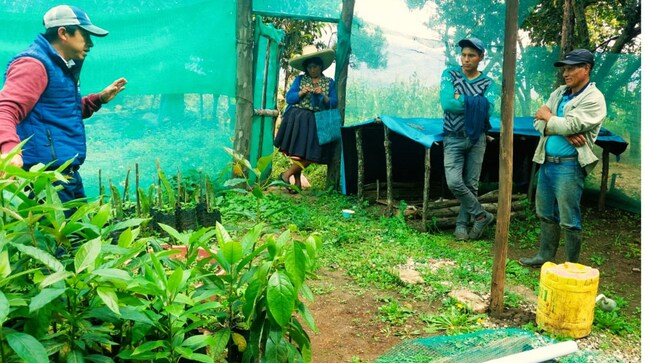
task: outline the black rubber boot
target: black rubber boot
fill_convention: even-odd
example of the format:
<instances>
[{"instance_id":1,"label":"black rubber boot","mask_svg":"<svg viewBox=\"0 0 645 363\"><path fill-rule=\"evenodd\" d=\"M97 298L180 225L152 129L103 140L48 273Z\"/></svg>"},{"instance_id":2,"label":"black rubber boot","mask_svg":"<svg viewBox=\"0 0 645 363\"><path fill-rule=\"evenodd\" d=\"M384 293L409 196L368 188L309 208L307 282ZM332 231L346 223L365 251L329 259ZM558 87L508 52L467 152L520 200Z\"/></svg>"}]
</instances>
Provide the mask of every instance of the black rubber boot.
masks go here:
<instances>
[{"instance_id":1,"label":"black rubber boot","mask_svg":"<svg viewBox=\"0 0 645 363\"><path fill-rule=\"evenodd\" d=\"M570 262L579 263L580 248L581 250L582 232L575 230L570 230L564 229L565 249L565 257L567 262Z\"/></svg>"},{"instance_id":2,"label":"black rubber boot","mask_svg":"<svg viewBox=\"0 0 645 363\"><path fill-rule=\"evenodd\" d=\"M532 267L541 267L545 262L553 260L556 254L558 248L560 236L560 226L555 223L544 221L541 222L540 247L538 254L531 258L520 258L518 262L522 265Z\"/></svg>"}]
</instances>

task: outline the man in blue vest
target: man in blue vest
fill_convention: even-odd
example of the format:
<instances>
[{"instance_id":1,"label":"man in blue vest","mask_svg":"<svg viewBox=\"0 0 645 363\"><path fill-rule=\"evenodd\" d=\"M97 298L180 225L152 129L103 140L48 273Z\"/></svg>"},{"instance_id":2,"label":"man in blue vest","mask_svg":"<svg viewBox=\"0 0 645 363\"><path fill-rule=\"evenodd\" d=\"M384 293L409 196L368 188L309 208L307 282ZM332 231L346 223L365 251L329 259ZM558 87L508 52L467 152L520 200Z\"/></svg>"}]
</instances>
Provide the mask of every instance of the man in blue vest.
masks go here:
<instances>
[{"instance_id":1,"label":"man in blue vest","mask_svg":"<svg viewBox=\"0 0 645 363\"><path fill-rule=\"evenodd\" d=\"M61 5L49 9L44 16L45 33L38 35L30 47L15 56L10 62L6 72L4 86L0 93L0 150L3 158L22 141L29 138L21 153L12 157L11 164L26 169L40 163L48 165L50 169L56 169L69 160L74 159L63 172L69 179L58 193L62 202L85 198L83 183L78 171L86 157L86 139L83 119L89 117L123 90L127 81L123 78L119 78L98 93L81 98L79 82L81 68L84 60L93 45L91 35L102 37L107 35L108 31L93 25L85 11L73 6Z\"/></svg>"}]
</instances>

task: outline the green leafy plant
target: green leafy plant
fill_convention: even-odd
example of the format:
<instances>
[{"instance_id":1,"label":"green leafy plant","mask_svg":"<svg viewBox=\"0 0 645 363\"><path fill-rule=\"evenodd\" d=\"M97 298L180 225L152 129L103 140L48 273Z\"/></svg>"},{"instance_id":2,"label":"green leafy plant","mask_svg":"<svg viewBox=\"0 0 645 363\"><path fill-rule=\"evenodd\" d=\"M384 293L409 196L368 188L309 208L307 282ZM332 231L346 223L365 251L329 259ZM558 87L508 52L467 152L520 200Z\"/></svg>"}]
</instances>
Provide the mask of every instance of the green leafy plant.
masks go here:
<instances>
[{"instance_id":1,"label":"green leafy plant","mask_svg":"<svg viewBox=\"0 0 645 363\"><path fill-rule=\"evenodd\" d=\"M396 326L402 326L408 318L414 314L415 310L409 307L401 306L396 300L392 300L386 304L379 307L379 313L382 321L387 322Z\"/></svg>"},{"instance_id":2,"label":"green leafy plant","mask_svg":"<svg viewBox=\"0 0 645 363\"><path fill-rule=\"evenodd\" d=\"M224 186L231 187L233 192L244 193L250 192L255 200L255 214L253 219L257 222L262 214L262 205L266 200L266 193L271 186L289 186L278 177L278 181L269 179L272 160L278 151L276 149L272 154L261 157L254 168L251 162L238 153L228 147L224 149L233 159L229 167L235 177L225 181ZM266 219L272 214L279 213L285 209L278 210L273 210L267 215L263 215Z\"/></svg>"},{"instance_id":3,"label":"green leafy plant","mask_svg":"<svg viewBox=\"0 0 645 363\"><path fill-rule=\"evenodd\" d=\"M292 237L290 230L278 235L263 232L264 225L259 225L238 239L233 239L221 224L215 229L204 228L185 233L168 226L162 226L171 240L186 247L184 258L178 259L175 250L165 250L160 247L167 239L140 236L143 219L132 219L114 222L112 205L99 202L62 204L51 182L66 180L58 171L45 171L45 166L37 166L28 171L11 167L4 158L0 167L11 176L0 183L3 199L0 238L0 362L92 361L112 362L116 359L132 361L178 362L184 360L211 362L225 358L229 361L311 361L311 343L301 321L312 331L317 331L313 318L299 296L314 298L304 280L318 267L316 261L321 241L315 234L302 240ZM78 209L67 219L64 212L70 205Z\"/></svg>"},{"instance_id":4,"label":"green leafy plant","mask_svg":"<svg viewBox=\"0 0 645 363\"><path fill-rule=\"evenodd\" d=\"M4 202L2 209L2 228L0 239L0 359L4 362L24 361L35 362L58 361L71 361L101 357L114 344L111 330L99 313L102 309L127 311L127 303L120 307L118 296L128 282L127 262L146 249L146 240L135 241L141 220L131 220L109 225L112 212L109 204L101 205L99 201L88 203L61 203L52 181L65 182L65 177L57 171L46 171L44 165L38 165L26 171L2 163L2 170L11 176L0 184ZM116 230L121 230L116 247L108 248ZM66 219L64 211L72 205L78 209Z\"/></svg>"},{"instance_id":5,"label":"green leafy plant","mask_svg":"<svg viewBox=\"0 0 645 363\"><path fill-rule=\"evenodd\" d=\"M223 295L224 317L209 328L218 339L227 343L229 361L274 361L278 362L311 361L311 346L310 339L301 322L305 323L313 332L317 331L313 317L304 303L300 300L300 296L313 301L313 294L305 282L306 277L312 274L317 267L316 262L318 251L322 244L319 236L314 234L302 241L292 238L289 229L278 236L262 233L263 226L259 224L238 240L234 240L221 225L217 225L217 238L219 249L214 257L221 268L223 273L204 277L204 288L209 289L214 287L227 293ZM293 314L298 313L300 320Z\"/></svg>"},{"instance_id":6,"label":"green leafy plant","mask_svg":"<svg viewBox=\"0 0 645 363\"><path fill-rule=\"evenodd\" d=\"M640 331L640 327L627 320L619 314L619 311L605 312L597 308L594 313L594 326L598 328L608 330L617 335L636 334Z\"/></svg>"},{"instance_id":7,"label":"green leafy plant","mask_svg":"<svg viewBox=\"0 0 645 363\"><path fill-rule=\"evenodd\" d=\"M597 254L595 254L590 257L591 262L596 266L600 267L601 266L605 263L605 257L602 256Z\"/></svg>"},{"instance_id":8,"label":"green leafy plant","mask_svg":"<svg viewBox=\"0 0 645 363\"><path fill-rule=\"evenodd\" d=\"M488 317L484 314L472 314L466 307L459 303L454 304L456 305L451 305L448 309L440 314L431 314L422 316L420 319L428 325L424 330L428 333L444 332L448 335L454 335L477 331L482 329L482 323Z\"/></svg>"}]
</instances>

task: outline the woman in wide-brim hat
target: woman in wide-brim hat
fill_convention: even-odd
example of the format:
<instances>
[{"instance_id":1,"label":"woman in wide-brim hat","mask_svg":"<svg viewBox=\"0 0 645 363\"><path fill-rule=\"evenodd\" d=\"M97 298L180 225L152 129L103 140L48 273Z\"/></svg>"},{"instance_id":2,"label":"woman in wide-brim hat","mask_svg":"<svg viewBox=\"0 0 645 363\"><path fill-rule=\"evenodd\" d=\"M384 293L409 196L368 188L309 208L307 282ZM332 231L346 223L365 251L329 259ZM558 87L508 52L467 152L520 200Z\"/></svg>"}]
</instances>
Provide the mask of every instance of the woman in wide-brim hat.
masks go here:
<instances>
[{"instance_id":1,"label":"woman in wide-brim hat","mask_svg":"<svg viewBox=\"0 0 645 363\"><path fill-rule=\"evenodd\" d=\"M335 82L332 78L324 76L322 72L334 62L335 54L332 49L318 50L312 44L304 47L302 53L292 58L288 63L294 68L305 73L296 77L286 95L286 101L288 105L283 115L282 120L274 141L274 146L294 161L290 168L284 172L280 176L285 183L289 183L291 176L294 176L294 187L291 191L299 191L301 187L301 172L312 163L326 164L329 160L330 152L330 144L320 145L318 141L315 118L315 111L337 107L337 98Z\"/></svg>"}]
</instances>

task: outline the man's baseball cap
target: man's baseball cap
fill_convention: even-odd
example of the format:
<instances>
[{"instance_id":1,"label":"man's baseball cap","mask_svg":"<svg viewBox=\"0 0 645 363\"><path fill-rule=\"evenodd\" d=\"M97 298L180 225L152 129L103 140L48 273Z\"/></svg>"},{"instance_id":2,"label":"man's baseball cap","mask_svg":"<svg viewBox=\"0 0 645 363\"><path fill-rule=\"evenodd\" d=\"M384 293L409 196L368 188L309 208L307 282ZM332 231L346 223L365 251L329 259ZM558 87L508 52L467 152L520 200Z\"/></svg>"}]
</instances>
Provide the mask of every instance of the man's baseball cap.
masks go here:
<instances>
[{"instance_id":1,"label":"man's baseball cap","mask_svg":"<svg viewBox=\"0 0 645 363\"><path fill-rule=\"evenodd\" d=\"M108 35L108 31L98 27L92 24L87 13L77 7L66 5L61 5L54 7L47 11L44 16L43 22L46 29L57 27L72 25L76 25L93 35L101 37Z\"/></svg>"},{"instance_id":2,"label":"man's baseball cap","mask_svg":"<svg viewBox=\"0 0 645 363\"><path fill-rule=\"evenodd\" d=\"M475 49L482 53L485 53L484 43L479 39L474 37L469 38L463 39L458 42L458 45L463 48L467 47Z\"/></svg>"},{"instance_id":3,"label":"man's baseball cap","mask_svg":"<svg viewBox=\"0 0 645 363\"><path fill-rule=\"evenodd\" d=\"M593 54L589 50L585 49L574 49L566 54L563 59L559 61L554 63L554 67L561 67L566 65L589 64L593 67L595 63Z\"/></svg>"}]
</instances>

